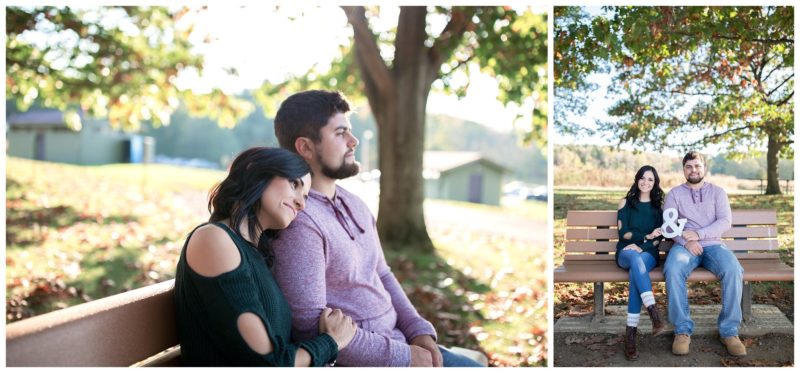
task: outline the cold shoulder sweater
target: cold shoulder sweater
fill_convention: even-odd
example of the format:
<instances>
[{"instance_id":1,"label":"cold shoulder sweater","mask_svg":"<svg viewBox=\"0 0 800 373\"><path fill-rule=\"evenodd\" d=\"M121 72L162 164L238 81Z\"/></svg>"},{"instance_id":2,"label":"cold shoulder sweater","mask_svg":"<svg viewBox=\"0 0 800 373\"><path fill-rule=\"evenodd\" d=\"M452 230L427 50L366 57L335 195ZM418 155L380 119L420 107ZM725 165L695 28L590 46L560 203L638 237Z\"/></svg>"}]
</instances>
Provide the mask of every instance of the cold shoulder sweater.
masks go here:
<instances>
[{"instance_id":1,"label":"cold shoulder sweater","mask_svg":"<svg viewBox=\"0 0 800 373\"><path fill-rule=\"evenodd\" d=\"M291 311L262 256L258 251L224 224L212 223L226 231L236 245L241 257L240 265L233 270L214 277L205 277L193 271L186 262L186 249L192 234L186 240L177 266L174 297L176 308L179 339L183 364L194 366L293 366L298 347L303 348L311 355L312 366L321 366L333 361L337 355L338 345L328 334L315 335L300 343L293 343L290 338L291 332ZM266 355L261 355L252 350L242 337L238 329L237 320L240 315L251 311L264 323L274 350Z\"/></svg>"},{"instance_id":2,"label":"cold shoulder sweater","mask_svg":"<svg viewBox=\"0 0 800 373\"><path fill-rule=\"evenodd\" d=\"M655 228L660 227L663 223L663 218L661 210L654 208L650 201L646 202L636 201L636 209L631 208L627 204L618 210L618 221L622 224L618 231L619 236L619 240L616 247L615 259L619 267L619 255L623 248L631 244L635 244L645 252L651 254L656 261L656 266L658 266L659 260L659 254L658 245L663 238L660 236L650 240L646 239L645 236L651 233ZM629 238L624 237L628 234L630 234Z\"/></svg>"}]
</instances>

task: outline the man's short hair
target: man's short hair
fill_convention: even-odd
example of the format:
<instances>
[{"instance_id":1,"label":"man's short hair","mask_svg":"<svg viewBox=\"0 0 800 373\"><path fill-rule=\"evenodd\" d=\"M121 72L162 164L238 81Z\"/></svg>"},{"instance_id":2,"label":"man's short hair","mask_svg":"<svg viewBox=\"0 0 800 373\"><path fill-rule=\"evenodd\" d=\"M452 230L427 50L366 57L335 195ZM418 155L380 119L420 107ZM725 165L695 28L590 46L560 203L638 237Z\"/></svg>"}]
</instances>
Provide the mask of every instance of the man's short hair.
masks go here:
<instances>
[{"instance_id":1,"label":"man's short hair","mask_svg":"<svg viewBox=\"0 0 800 373\"><path fill-rule=\"evenodd\" d=\"M321 142L320 129L326 125L331 117L338 113L346 113L350 111L350 106L344 95L339 91L310 90L290 95L281 105L276 114L274 122L275 134L281 147L296 152L294 144L298 137L308 137L316 143Z\"/></svg>"},{"instance_id":2,"label":"man's short hair","mask_svg":"<svg viewBox=\"0 0 800 373\"><path fill-rule=\"evenodd\" d=\"M684 157L682 161L682 165L685 165L688 161L697 159L700 160L705 166L705 160L702 154L698 152L694 151L689 151Z\"/></svg>"}]
</instances>

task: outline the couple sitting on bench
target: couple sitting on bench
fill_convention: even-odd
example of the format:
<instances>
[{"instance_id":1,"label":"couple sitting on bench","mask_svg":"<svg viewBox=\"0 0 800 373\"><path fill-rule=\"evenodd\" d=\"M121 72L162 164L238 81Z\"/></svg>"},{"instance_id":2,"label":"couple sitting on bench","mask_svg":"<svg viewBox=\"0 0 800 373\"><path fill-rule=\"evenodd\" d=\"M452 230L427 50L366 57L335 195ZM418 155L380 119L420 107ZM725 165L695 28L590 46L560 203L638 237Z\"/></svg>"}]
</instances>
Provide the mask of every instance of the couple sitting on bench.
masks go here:
<instances>
[{"instance_id":1,"label":"couple sitting on bench","mask_svg":"<svg viewBox=\"0 0 800 373\"><path fill-rule=\"evenodd\" d=\"M667 333L667 326L656 308L649 275L650 270L659 265L659 242L683 228L682 233L673 237L674 242L664 264L664 272L669 305L668 311L670 322L675 326L672 352L677 355L689 354L690 337L693 331L694 324L690 316L686 283L688 277L697 266L704 267L721 279L722 295L722 309L718 322L720 338L730 354L736 356L746 356L746 349L738 337L738 328L742 320L741 304L743 284L743 269L736 257L721 241L722 234L731 227L731 211L726 192L721 188L703 180L706 171L704 157L696 152L690 152L683 157L683 171L687 182L672 189L666 196L660 187L658 173L652 166L644 166L638 170L634 182L626 196L620 203L618 213L619 237L615 257L618 266L629 271L630 290L625 338L625 357L630 360L637 360L636 335L642 303L646 307L652 322L654 336ZM675 209L678 216L670 216L673 220L684 219L685 224L672 222L664 224L662 210ZM662 231L662 225L670 228L671 232Z\"/></svg>"},{"instance_id":2,"label":"couple sitting on bench","mask_svg":"<svg viewBox=\"0 0 800 373\"><path fill-rule=\"evenodd\" d=\"M334 364L349 366L480 366L477 362L437 345L434 327L418 314L385 261L376 230L374 218L362 200L337 185L336 180L356 175L360 169L353 152L359 141L353 136L348 118L349 104L339 92L308 91L293 95L283 102L275 118L275 132L282 148L252 148L239 155L232 164L228 176L212 190L209 203L211 218L192 232L183 248L176 272L175 299L182 358L185 365L215 366L220 365L321 366Z\"/></svg>"}]
</instances>

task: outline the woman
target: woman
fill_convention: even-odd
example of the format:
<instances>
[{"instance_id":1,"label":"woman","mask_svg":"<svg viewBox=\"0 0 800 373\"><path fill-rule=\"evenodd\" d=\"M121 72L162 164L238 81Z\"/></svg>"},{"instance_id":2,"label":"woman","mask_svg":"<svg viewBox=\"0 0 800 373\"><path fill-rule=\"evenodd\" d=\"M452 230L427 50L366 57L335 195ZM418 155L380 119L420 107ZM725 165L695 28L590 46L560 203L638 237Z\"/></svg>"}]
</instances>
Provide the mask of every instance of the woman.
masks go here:
<instances>
[{"instance_id":1,"label":"woman","mask_svg":"<svg viewBox=\"0 0 800 373\"><path fill-rule=\"evenodd\" d=\"M338 352L352 340L356 327L352 320L339 310L324 309L320 318L319 335L312 340L291 343L291 319L290 308L278 287L270 271L272 260L270 243L279 230L287 227L304 207L310 185L309 166L299 156L284 149L257 147L244 151L232 163L228 176L211 191L209 200L210 222L197 227L187 238L176 270L175 295L179 339L183 364L208 366L225 365L322 366L333 362Z\"/></svg>"},{"instance_id":2,"label":"woman","mask_svg":"<svg viewBox=\"0 0 800 373\"><path fill-rule=\"evenodd\" d=\"M618 213L618 227L619 239L616 250L615 257L618 266L629 271L629 298L625 344L625 355L628 360L638 360L638 352L635 345L637 329L642 303L646 308L653 324L653 335L660 335L666 332L666 324L660 316L656 307L649 276L649 272L658 265L661 228L663 222L662 211L664 196L657 171L652 166L646 165L637 170L634 182L624 199L620 201Z\"/></svg>"}]
</instances>

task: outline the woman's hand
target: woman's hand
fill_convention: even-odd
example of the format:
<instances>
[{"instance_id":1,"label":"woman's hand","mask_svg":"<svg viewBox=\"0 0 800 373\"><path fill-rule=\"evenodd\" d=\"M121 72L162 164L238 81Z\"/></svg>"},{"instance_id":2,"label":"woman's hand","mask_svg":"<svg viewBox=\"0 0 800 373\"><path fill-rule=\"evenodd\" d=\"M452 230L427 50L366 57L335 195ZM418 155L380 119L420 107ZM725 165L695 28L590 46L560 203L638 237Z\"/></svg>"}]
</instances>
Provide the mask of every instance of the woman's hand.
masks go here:
<instances>
[{"instance_id":1,"label":"woman's hand","mask_svg":"<svg viewBox=\"0 0 800 373\"><path fill-rule=\"evenodd\" d=\"M657 227L649 234L645 236L646 239L651 240L661 235L661 227Z\"/></svg>"},{"instance_id":2,"label":"woman's hand","mask_svg":"<svg viewBox=\"0 0 800 373\"><path fill-rule=\"evenodd\" d=\"M623 251L626 250L633 250L639 253L643 252L642 251L642 249L636 245L634 244L630 244L622 249Z\"/></svg>"},{"instance_id":3,"label":"woman's hand","mask_svg":"<svg viewBox=\"0 0 800 373\"><path fill-rule=\"evenodd\" d=\"M340 309L325 308L320 315L319 328L319 332L329 334L334 340L337 343L339 351L345 348L352 340L355 334L357 328L354 322L350 317L345 315Z\"/></svg>"}]
</instances>

